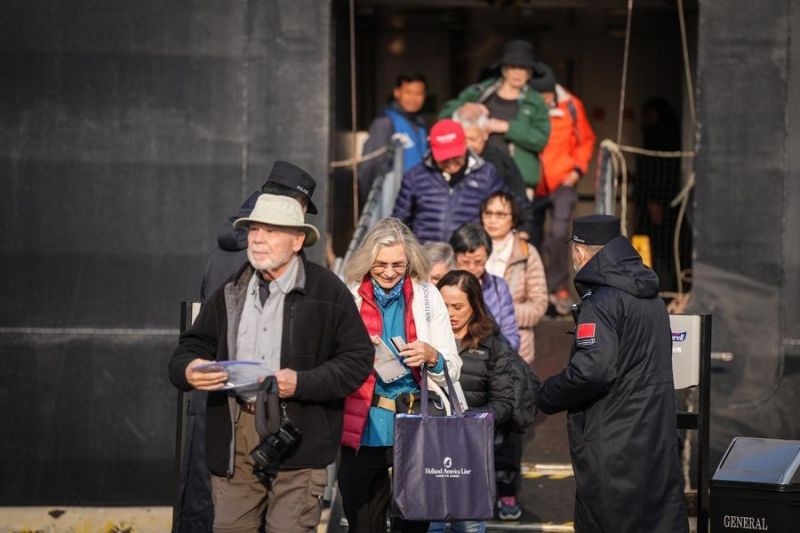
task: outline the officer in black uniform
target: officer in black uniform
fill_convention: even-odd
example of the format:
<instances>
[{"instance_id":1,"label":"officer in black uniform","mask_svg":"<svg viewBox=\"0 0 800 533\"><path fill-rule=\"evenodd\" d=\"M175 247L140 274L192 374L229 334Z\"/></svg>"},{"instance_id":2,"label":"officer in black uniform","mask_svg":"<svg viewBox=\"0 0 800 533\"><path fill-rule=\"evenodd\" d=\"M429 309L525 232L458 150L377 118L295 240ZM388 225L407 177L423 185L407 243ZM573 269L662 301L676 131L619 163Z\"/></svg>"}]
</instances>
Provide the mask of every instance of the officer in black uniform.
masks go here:
<instances>
[{"instance_id":1,"label":"officer in black uniform","mask_svg":"<svg viewBox=\"0 0 800 533\"><path fill-rule=\"evenodd\" d=\"M536 392L537 406L547 414L568 410L568 435L576 483L575 528L576 533L688 532L688 521L683 496L683 482L680 467L671 353L671 332L667 309L658 294L659 282L656 273L642 263L641 257L621 234L619 218L608 215L591 215L574 219L571 247L576 288L581 298L577 311L575 338L568 367L544 382Z\"/></svg>"}]
</instances>

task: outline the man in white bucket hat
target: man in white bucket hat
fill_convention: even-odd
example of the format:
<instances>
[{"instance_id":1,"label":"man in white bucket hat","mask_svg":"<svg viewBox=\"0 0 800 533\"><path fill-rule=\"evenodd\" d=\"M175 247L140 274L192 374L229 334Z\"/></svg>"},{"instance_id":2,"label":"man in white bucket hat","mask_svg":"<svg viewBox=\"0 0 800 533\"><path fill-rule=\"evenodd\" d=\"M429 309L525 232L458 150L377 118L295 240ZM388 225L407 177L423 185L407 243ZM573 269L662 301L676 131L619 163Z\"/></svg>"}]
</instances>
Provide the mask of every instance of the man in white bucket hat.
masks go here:
<instances>
[{"instance_id":1,"label":"man in white bucket hat","mask_svg":"<svg viewBox=\"0 0 800 533\"><path fill-rule=\"evenodd\" d=\"M315 531L320 517L320 501L327 479L326 466L335 459L342 428L343 399L358 388L372 370L374 350L354 302L344 284L332 272L306 260L300 250L317 242L320 232L305 221L300 203L289 197L264 194L259 197L250 216L236 220L234 226L248 228L248 263L204 304L192 327L183 333L169 364L169 378L178 389L209 391L206 414L206 459L211 472L214 507L214 531L257 531L264 523L267 531ZM250 453L255 449L263 450L270 437L261 439L254 420L256 390L222 390L229 378L225 371L197 369L211 360L256 361L273 373L283 408L281 422L290 421L300 433L293 444L280 449L279 459L266 477Z\"/></svg>"}]
</instances>

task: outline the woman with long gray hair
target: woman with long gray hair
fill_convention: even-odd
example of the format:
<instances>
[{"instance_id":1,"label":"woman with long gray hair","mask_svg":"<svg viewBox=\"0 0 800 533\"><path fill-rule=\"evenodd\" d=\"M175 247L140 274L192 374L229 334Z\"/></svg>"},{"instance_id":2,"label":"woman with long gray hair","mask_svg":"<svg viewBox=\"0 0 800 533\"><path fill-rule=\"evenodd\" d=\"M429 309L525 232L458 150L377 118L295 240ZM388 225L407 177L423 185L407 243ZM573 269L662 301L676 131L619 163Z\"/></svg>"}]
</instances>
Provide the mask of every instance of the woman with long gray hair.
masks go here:
<instances>
[{"instance_id":1,"label":"woman with long gray hair","mask_svg":"<svg viewBox=\"0 0 800 533\"><path fill-rule=\"evenodd\" d=\"M448 406L442 391L446 386L444 374L445 363L452 379L457 381L461 367L461 359L458 354L447 309L438 290L427 281L429 274L429 261L424 250L407 226L397 219L387 218L377 223L366 236L345 267L345 280L352 292L367 330L379 350L390 349L391 377L383 365L371 374L358 390L346 398L342 441L339 485L350 532L372 533L385 530L385 522L391 496L391 484L388 472L393 463L394 417L397 412L409 412L419 405L421 366L427 365L428 386L434 397L439 396L439 405L447 412ZM407 521L396 517L392 521L392 531L413 532L427 532L428 523ZM391 339L401 337L403 341L396 350Z\"/></svg>"}]
</instances>

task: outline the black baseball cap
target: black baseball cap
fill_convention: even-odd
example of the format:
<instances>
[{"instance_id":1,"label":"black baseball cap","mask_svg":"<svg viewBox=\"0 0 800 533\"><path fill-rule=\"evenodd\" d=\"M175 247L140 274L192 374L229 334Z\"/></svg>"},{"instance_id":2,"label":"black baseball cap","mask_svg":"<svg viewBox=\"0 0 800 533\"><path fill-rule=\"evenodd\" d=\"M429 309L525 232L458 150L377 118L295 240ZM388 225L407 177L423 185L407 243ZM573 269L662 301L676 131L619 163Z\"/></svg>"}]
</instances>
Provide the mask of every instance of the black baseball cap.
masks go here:
<instances>
[{"instance_id":1,"label":"black baseball cap","mask_svg":"<svg viewBox=\"0 0 800 533\"><path fill-rule=\"evenodd\" d=\"M312 200L312 197L316 186L316 182L310 174L301 168L291 163L284 161L276 161L272 168L267 181L281 185L298 192L307 198L307 212L313 214L317 214L318 210Z\"/></svg>"},{"instance_id":2,"label":"black baseball cap","mask_svg":"<svg viewBox=\"0 0 800 533\"><path fill-rule=\"evenodd\" d=\"M619 217L611 215L594 214L576 218L573 222L572 242L589 245L604 245L614 238L621 235L621 226Z\"/></svg>"}]
</instances>

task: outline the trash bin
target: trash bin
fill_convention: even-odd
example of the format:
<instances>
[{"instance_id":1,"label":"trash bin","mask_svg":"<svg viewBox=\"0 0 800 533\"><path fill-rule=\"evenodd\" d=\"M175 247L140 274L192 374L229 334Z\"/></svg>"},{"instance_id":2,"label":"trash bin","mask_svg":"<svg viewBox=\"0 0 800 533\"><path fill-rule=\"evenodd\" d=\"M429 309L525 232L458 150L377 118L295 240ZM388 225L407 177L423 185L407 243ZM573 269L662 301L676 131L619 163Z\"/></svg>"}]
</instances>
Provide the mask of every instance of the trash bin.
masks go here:
<instances>
[{"instance_id":1,"label":"trash bin","mask_svg":"<svg viewBox=\"0 0 800 533\"><path fill-rule=\"evenodd\" d=\"M737 437L733 439L722 459L710 483L710 501L711 533L766 531L773 533L795 533L800 531L800 441Z\"/></svg>"}]
</instances>

